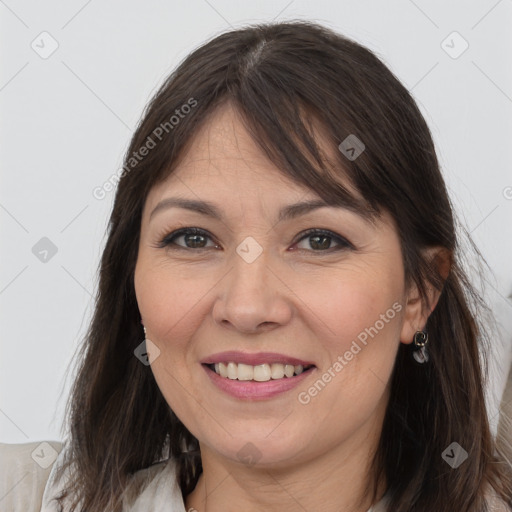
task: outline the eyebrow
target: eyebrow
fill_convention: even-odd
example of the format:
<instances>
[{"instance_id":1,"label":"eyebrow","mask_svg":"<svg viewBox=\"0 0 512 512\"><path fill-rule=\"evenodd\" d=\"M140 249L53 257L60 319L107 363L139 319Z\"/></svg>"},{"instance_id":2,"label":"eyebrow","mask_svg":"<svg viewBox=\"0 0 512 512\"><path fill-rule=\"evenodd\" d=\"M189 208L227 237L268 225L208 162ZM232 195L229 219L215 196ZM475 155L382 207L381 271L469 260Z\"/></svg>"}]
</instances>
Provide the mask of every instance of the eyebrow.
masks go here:
<instances>
[{"instance_id":1,"label":"eyebrow","mask_svg":"<svg viewBox=\"0 0 512 512\"><path fill-rule=\"evenodd\" d=\"M214 218L222 222L223 218L222 213L216 205L208 201L190 199L174 197L170 197L165 199L158 203L151 213L149 219L150 220L159 212L173 207L185 209ZM347 206L339 203L329 202L322 200L310 200L291 204L284 207L280 210L278 218L279 221L289 220L323 207L330 207L342 209L348 209Z\"/></svg>"}]
</instances>

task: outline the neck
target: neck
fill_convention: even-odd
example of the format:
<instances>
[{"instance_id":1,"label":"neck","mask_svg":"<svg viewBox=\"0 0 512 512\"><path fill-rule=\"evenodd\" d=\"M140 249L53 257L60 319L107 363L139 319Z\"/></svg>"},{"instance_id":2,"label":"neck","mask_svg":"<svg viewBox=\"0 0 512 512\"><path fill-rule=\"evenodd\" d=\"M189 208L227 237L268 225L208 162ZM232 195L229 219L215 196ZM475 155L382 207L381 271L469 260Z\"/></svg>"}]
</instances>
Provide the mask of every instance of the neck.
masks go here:
<instances>
[{"instance_id":1,"label":"neck","mask_svg":"<svg viewBox=\"0 0 512 512\"><path fill-rule=\"evenodd\" d=\"M358 430L350 440L309 460L303 459L298 463L284 465L248 466L220 456L206 447L201 446L201 452L203 471L193 492L185 498L186 511L209 512L234 509L255 512L262 510L288 512L299 510L317 510L320 502L322 512L366 512L372 505L371 497L373 486L368 486L373 454L377 446L380 429L374 429L375 425L365 425ZM377 500L381 499L386 489L385 480L377 483Z\"/></svg>"}]
</instances>

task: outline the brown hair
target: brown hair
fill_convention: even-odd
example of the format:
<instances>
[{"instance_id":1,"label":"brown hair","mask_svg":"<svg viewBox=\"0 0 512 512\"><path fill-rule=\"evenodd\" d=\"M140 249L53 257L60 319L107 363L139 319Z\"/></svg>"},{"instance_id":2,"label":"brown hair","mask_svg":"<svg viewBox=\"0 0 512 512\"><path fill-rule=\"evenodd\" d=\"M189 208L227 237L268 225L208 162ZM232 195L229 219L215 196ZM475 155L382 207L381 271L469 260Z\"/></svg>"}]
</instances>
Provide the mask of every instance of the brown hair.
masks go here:
<instances>
[{"instance_id":1,"label":"brown hair","mask_svg":"<svg viewBox=\"0 0 512 512\"><path fill-rule=\"evenodd\" d=\"M486 367L479 361L479 343L487 340L478 323L485 306L462 269L460 248L453 211L440 170L430 131L410 94L385 65L370 50L316 23L296 21L249 26L219 35L192 52L165 81L147 107L126 153L124 171L119 182L99 271L99 285L93 318L78 357L78 370L66 410L69 421L69 455L63 467L76 466L65 495L84 511L120 510L120 501L131 474L168 456L177 459L180 485L184 496L192 491L202 470L197 440L172 412L160 392L149 366L142 365L133 352L144 338L134 290L134 271L137 258L142 213L148 191L172 172L200 127L227 100L237 108L255 141L284 174L328 200L336 200L361 212L363 207L339 181L341 174L365 198L365 213L376 216L385 209L393 216L399 233L407 284L416 284L427 308L426 286L430 283L442 292L438 303L428 320L430 362L419 369L411 361L408 346L401 343L391 380L391 393L368 492L376 499L376 481L384 474L391 498L389 509L395 512L485 511L487 507L484 497L489 484L507 504L512 505L512 473L496 446L489 429L483 390ZM445 281L423 256L422 249L441 245L452 254L451 270ZM467 450L470 458L455 471L440 456L454 440ZM363 142L366 148L357 159L349 159L336 147L351 134ZM311 126L321 127L338 158L329 166L311 131ZM151 141L156 145L142 158L134 159L134 153Z\"/></svg>"}]
</instances>

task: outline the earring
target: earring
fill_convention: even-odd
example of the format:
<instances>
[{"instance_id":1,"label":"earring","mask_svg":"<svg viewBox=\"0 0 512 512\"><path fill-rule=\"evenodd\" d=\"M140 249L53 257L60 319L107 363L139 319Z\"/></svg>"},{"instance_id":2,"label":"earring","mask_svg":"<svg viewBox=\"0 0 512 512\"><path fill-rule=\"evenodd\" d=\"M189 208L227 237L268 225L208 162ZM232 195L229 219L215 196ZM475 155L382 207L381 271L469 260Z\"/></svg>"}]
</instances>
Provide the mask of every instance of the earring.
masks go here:
<instances>
[{"instance_id":1,"label":"earring","mask_svg":"<svg viewBox=\"0 0 512 512\"><path fill-rule=\"evenodd\" d=\"M413 348L412 346L413 353L412 355L417 363L422 364L428 362L429 358L427 349L426 345L428 342L428 336L427 332L423 331L417 331L414 336L413 341Z\"/></svg>"},{"instance_id":2,"label":"earring","mask_svg":"<svg viewBox=\"0 0 512 512\"><path fill-rule=\"evenodd\" d=\"M146 344L146 350L148 350L148 342L151 343L152 343L151 340L148 339L147 335L147 331L145 326L143 326L144 334L144 340Z\"/></svg>"},{"instance_id":3,"label":"earring","mask_svg":"<svg viewBox=\"0 0 512 512\"><path fill-rule=\"evenodd\" d=\"M156 346L147 336L147 331L145 326L143 324L144 338L144 346L143 353L140 355L145 359L141 360L146 366L151 364L158 356L160 352Z\"/></svg>"}]
</instances>

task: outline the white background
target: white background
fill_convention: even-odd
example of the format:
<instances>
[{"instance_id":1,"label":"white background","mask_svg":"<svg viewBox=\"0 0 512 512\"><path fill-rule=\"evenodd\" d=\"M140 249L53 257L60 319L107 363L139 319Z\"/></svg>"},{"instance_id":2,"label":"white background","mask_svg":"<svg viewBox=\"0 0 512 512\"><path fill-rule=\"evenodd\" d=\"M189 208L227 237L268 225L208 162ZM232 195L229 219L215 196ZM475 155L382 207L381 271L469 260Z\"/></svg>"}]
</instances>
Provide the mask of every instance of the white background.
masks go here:
<instances>
[{"instance_id":1,"label":"white background","mask_svg":"<svg viewBox=\"0 0 512 512\"><path fill-rule=\"evenodd\" d=\"M500 395L510 358L512 303L506 298L512 291L512 81L511 0L453 1L366 0L324 1L275 0L269 1L190 0L185 2L76 0L64 2L0 0L0 120L1 138L0 233L1 237L0 294L0 442L14 442L61 439L61 422L72 376L71 359L91 317L97 270L114 193L99 201L91 193L122 166L122 157L147 100L180 60L205 40L230 28L258 21L301 19L316 20L364 44L380 56L416 98L434 136L445 176L458 212L495 273L493 305L506 326L496 344L496 355L503 365L495 371L494 396ZM470 46L459 58L451 58L441 44L455 30ZM58 252L44 264L32 253L32 248L43 236L51 239ZM58 44L57 50L44 60L30 44L49 49L51 40L39 35L46 30ZM464 42L451 35L446 44L456 53Z\"/></svg>"}]
</instances>

